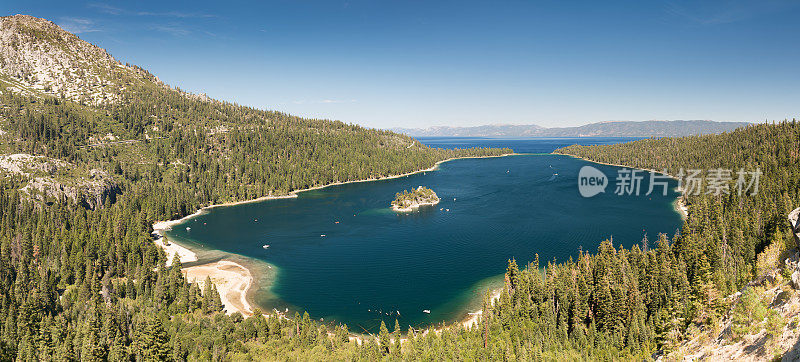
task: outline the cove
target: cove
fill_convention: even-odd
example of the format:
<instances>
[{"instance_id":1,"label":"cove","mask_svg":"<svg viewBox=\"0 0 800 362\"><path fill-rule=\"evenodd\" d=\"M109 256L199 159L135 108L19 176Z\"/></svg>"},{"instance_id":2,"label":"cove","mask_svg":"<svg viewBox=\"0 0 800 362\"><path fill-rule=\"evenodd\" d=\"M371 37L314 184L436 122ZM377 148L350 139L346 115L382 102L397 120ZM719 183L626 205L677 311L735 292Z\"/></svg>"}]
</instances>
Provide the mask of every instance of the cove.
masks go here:
<instances>
[{"instance_id":1,"label":"cove","mask_svg":"<svg viewBox=\"0 0 800 362\"><path fill-rule=\"evenodd\" d=\"M391 328L397 318L403 329L457 320L476 307L487 288L500 287L508 258L515 258L521 266L538 255L543 266L548 261L566 261L582 250L594 253L600 242L613 236L614 244L628 247L640 242L645 235L653 242L661 232L672 236L682 223L674 207L676 182L672 181L665 197L658 191L645 197L649 180L642 180L642 195L615 195L614 188L619 167L596 164L571 157L548 154L556 148L574 143L595 144L623 142L630 139L585 138L577 139L421 139L426 144L437 147L508 146L522 154L498 158L452 160L439 165L438 170L392 179L339 185L299 193L297 197L213 208L172 228L165 236L196 251L202 263L229 253L271 268L261 268L269 277L258 278L249 297L264 310L288 308L309 313L314 319L347 324L352 332L375 332L382 319ZM399 215L388 207L396 192L421 185L432 188L442 200L438 205ZM607 191L588 199L580 196L577 180L579 170L589 164L609 176Z\"/></svg>"}]
</instances>

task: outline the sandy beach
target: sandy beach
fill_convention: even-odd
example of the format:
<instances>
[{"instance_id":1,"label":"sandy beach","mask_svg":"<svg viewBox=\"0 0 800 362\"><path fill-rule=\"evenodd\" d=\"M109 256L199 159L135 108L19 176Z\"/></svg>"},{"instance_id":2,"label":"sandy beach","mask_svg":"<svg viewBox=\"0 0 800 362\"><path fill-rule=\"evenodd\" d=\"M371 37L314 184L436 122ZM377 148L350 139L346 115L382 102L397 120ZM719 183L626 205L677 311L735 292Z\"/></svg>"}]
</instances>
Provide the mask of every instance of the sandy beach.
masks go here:
<instances>
[{"instance_id":1,"label":"sandy beach","mask_svg":"<svg viewBox=\"0 0 800 362\"><path fill-rule=\"evenodd\" d=\"M244 316L251 316L253 309L247 300L247 292L252 284L253 278L251 271L247 268L237 263L227 260L223 260L215 262L188 267L182 269L188 281L201 283L201 287L208 275L219 291L226 313L230 314L238 311ZM436 162L432 167L425 169L397 175L385 177L334 183L293 191L286 195L271 195L249 200L210 205L202 208L192 214L179 219L166 221L158 221L153 224L154 233L160 236L153 242L163 249L167 255L167 265L171 264L173 258L177 255L182 263L198 261L196 254L187 248L171 241L167 244L164 240L163 231L169 230L174 226L204 213L213 208L237 205L275 199L296 198L299 193L342 184L375 181L403 177L423 172L434 171L442 163L457 159L505 157L517 154L511 153L494 156L487 156L452 158Z\"/></svg>"},{"instance_id":2,"label":"sandy beach","mask_svg":"<svg viewBox=\"0 0 800 362\"><path fill-rule=\"evenodd\" d=\"M169 242L162 236L157 239L153 242L160 247L166 252L167 258L166 265L168 266L172 264L175 256L177 255L181 263L184 263L197 261L197 257L195 253L188 249L173 242Z\"/></svg>"},{"instance_id":3,"label":"sandy beach","mask_svg":"<svg viewBox=\"0 0 800 362\"><path fill-rule=\"evenodd\" d=\"M230 314L238 311L244 316L251 316L253 309L247 299L247 292L253 282L253 276L249 269L228 259L215 262L183 268L183 272L189 282L198 282L202 285L208 275L216 286L220 294L226 313ZM211 205L200 209L188 216L175 220L157 222L153 224L154 232L161 236L163 231L171 229L173 226L200 215L215 207L231 206L274 199L291 198L297 197L299 193L347 183L364 182L403 177L422 172L435 171L440 164L455 159L446 159L438 162L430 168L404 174L380 178L335 183L294 191L286 195L276 196L272 195L250 200ZM163 236L153 241L167 253L167 266L171 263L176 254L182 263L197 261L196 253L174 242L165 245ZM461 323L464 328L470 328L480 323L482 310L469 313ZM675 209L684 217L688 214L688 210L681 197L675 201ZM493 291L489 299L493 306L503 292L501 288ZM597 162L583 159L594 163L620 167L629 166ZM472 158L502 157L516 154L506 154L497 156L477 157ZM581 158L571 155L566 155L572 157ZM399 211L412 211L404 209Z\"/></svg>"},{"instance_id":4,"label":"sandy beach","mask_svg":"<svg viewBox=\"0 0 800 362\"><path fill-rule=\"evenodd\" d=\"M466 329L469 329L474 326L477 326L481 319L483 310L477 310L479 311L469 313L467 318L462 322L462 326ZM495 302L499 299L503 291L503 288L498 288L500 289L495 290L491 293L490 300L491 305L494 306Z\"/></svg>"},{"instance_id":5,"label":"sandy beach","mask_svg":"<svg viewBox=\"0 0 800 362\"><path fill-rule=\"evenodd\" d=\"M181 269L189 283L198 283L202 290L206 278L209 277L216 287L218 291L226 313L231 314L235 312L239 312L244 316L253 316L253 309L247 300L246 294L253 282L253 278L249 270L243 266L234 262L226 260Z\"/></svg>"}]
</instances>

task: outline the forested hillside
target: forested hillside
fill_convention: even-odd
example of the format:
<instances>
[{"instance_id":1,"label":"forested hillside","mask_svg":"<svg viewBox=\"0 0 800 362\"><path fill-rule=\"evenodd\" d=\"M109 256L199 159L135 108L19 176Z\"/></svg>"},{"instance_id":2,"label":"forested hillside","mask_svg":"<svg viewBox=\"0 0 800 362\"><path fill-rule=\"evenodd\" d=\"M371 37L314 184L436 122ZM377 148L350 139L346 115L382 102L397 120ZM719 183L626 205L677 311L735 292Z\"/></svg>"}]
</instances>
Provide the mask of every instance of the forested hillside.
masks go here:
<instances>
[{"instance_id":1,"label":"forested hillside","mask_svg":"<svg viewBox=\"0 0 800 362\"><path fill-rule=\"evenodd\" d=\"M384 177L429 168L439 161L452 157L498 155L512 150L490 149L447 150L429 148L409 137L335 121L308 119L206 99L166 86L144 70L119 63L108 54L47 21L26 16L0 17L0 154L0 224L0 360L178 359L225 356L255 336L232 333L242 325L240 316L228 317L220 312L219 297L211 288L202 292L185 281L179 265L165 266L165 255L152 241L152 224L156 221L181 217L209 204L260 197L337 182ZM273 336L289 336L291 322L270 320Z\"/></svg>"},{"instance_id":2,"label":"forested hillside","mask_svg":"<svg viewBox=\"0 0 800 362\"><path fill-rule=\"evenodd\" d=\"M761 275L773 275L772 283L784 283L783 257L794 244L784 216L798 204L800 126L796 122L753 126L724 135L639 141L617 146L571 147L558 151L598 161L648 168L759 168L763 171L758 195L688 196L689 216L680 232L624 250L605 240L595 253L578 253L573 260L554 262L508 263L506 286L495 304L485 301L482 320L469 331L457 324L438 333L388 326L374 339L364 335L363 344L351 339L346 325L330 329L305 315L289 318L228 316L222 313L219 298L210 282L204 290L186 282L178 262L165 267L165 253L153 244L150 233L153 221L180 217L210 203L259 197L334 182L386 176L430 167L437 161L451 157L500 154L510 150L471 149L450 151L429 148L408 137L333 121L305 119L196 97L164 85L143 70L113 76L98 65L90 74L120 81L99 82L104 92L59 86L60 74L43 78L38 67L16 66L14 74L0 74L0 153L29 154L36 164L6 163L0 182L0 360L397 360L492 360L648 358L655 353L670 353L684 340L705 333L711 336L723 315L737 315L730 337L733 341L746 327L766 328L773 337L796 323L768 313L760 320L747 308L765 308L761 300L740 303L731 295ZM12 59L27 59L40 41L79 42L38 18L3 18L1 41L32 42ZM84 189L85 182L103 181L101 203L82 202L58 193L59 188L29 191L43 181ZM67 55L86 46L63 46ZM53 88L79 92L59 95ZM60 73L82 77L80 71Z\"/></svg>"},{"instance_id":3,"label":"forested hillside","mask_svg":"<svg viewBox=\"0 0 800 362\"><path fill-rule=\"evenodd\" d=\"M590 294L589 305L597 318L596 323L600 330L615 331L617 340L611 345L635 349L654 342L667 355L682 342L698 338L707 340L722 339L723 344L733 344L747 334L764 330L764 345L755 351L758 358L770 358L783 352L773 345L788 329L797 328L797 315L787 321L769 307L780 307L771 299L762 300L759 291L775 287L796 295L797 291L790 288L788 279L794 267L783 261L797 252L797 245L786 216L800 204L800 125L793 121L776 124L751 126L723 135L635 141L627 144L598 147L569 146L556 152L602 162L663 171L680 178L693 169L698 169L704 185L711 185L715 169L732 169L732 177L722 182L731 192L715 195L705 190L685 195L690 213L680 233L670 238L663 234L655 250L648 250L646 241L630 250L614 250L609 242L602 244L594 261L614 267L601 273L594 272L594 292ZM753 189L739 194L736 184L739 170L761 172L757 194L752 195ZM611 279L609 285L612 297L611 320L603 307L607 299L606 279ZM731 321L727 327L719 324L723 318ZM613 325L604 321L617 321ZM581 266L583 257L576 264Z\"/></svg>"}]
</instances>

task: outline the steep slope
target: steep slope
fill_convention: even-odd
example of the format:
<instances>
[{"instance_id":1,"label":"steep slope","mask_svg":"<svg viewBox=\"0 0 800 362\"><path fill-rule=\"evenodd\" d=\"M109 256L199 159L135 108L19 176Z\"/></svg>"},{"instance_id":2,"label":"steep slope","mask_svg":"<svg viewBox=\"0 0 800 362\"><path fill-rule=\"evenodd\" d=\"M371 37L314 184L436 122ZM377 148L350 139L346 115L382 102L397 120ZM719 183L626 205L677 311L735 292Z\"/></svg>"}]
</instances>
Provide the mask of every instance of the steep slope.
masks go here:
<instances>
[{"instance_id":1,"label":"steep slope","mask_svg":"<svg viewBox=\"0 0 800 362\"><path fill-rule=\"evenodd\" d=\"M165 268L166 256L152 241L152 222L184 216L207 204L286 193L299 188L400 174L430 167L449 157L494 155L511 150L485 149L455 150L432 149L407 136L328 120L309 119L196 97L166 86L143 70L119 64L103 50L78 39L48 21L25 16L2 17L0 86L0 297L0 360L210 360L204 339L176 331L172 326L198 318L211 323L224 323L235 328L243 322L240 315L229 317L223 314L218 294L210 282L201 293L196 283L188 284L178 263ZM251 338L228 332L214 354L230 360L227 340L243 342ZM270 319L274 337L291 328L287 320ZM194 330L205 335L224 330L211 325ZM305 330L324 333L316 323L304 323Z\"/></svg>"},{"instance_id":2,"label":"steep slope","mask_svg":"<svg viewBox=\"0 0 800 362\"><path fill-rule=\"evenodd\" d=\"M537 261L521 271L514 260L509 262L505 288L494 305L487 294L479 327L466 330L458 327L427 334L409 327L406 344L391 343L388 328L381 328L379 344L368 338L361 344L349 341L347 326L323 326L307 315L284 318L225 316L211 282L201 291L196 284L187 284L179 263L164 268L165 256L151 241L151 222L187 214L206 203L247 198L335 181L379 176L427 167L437 160L453 156L495 154L502 150L443 151L424 147L409 137L325 120L311 120L223 103L198 101L164 87L134 83L122 93L121 101L89 106L35 92L32 97L5 88L0 96L0 148L3 154L30 154L6 158L9 175L0 178L0 347L0 360L458 360L649 359L656 349L679 354L682 345L698 338L716 338L710 327L729 321L727 295L734 294L757 276L788 271L782 260L792 234L784 216L800 204L800 125L793 122L748 127L726 135L646 140L617 146L570 147L560 152L600 161L654 169L759 167L765 172L758 197L698 195L690 198L686 226L670 240L665 234L652 249L647 241L628 250L605 241L594 255L582 251L575 261L548 262L543 272ZM65 177L89 177L94 169L105 171L120 182L122 194L106 208L89 210L61 199L45 207L20 199L24 177L58 175L63 164ZM771 327L778 331L797 330L797 320L757 320L761 313L744 307L737 326ZM104 136L109 142L89 143Z\"/></svg>"},{"instance_id":3,"label":"steep slope","mask_svg":"<svg viewBox=\"0 0 800 362\"><path fill-rule=\"evenodd\" d=\"M10 155L0 155L0 175L8 176L28 180L19 189L24 197L46 202L69 201L92 209L103 206L107 201L112 203L119 190L115 180L104 170L83 168L71 163L42 156L34 156L27 154L12 154Z\"/></svg>"},{"instance_id":4,"label":"steep slope","mask_svg":"<svg viewBox=\"0 0 800 362\"><path fill-rule=\"evenodd\" d=\"M800 203L800 124L793 122L753 125L720 135L651 139L606 146L571 146L555 151L597 162L626 165L635 168L662 170L683 180L683 186L689 182L684 170L699 170L695 184L705 188L696 192L684 190L689 212L685 224L671 241L664 239L658 250L667 258L655 264L656 268L646 268L639 289L645 295L661 298L647 306L660 350L654 356L664 360L705 359L768 360L782 355L790 361L798 356L800 312L800 283L795 222L787 222L787 214L791 219ZM740 172L756 172L758 188L747 190L746 185L738 186ZM654 276L675 278L667 289L649 282ZM714 170L730 170L731 176L717 178ZM712 187L718 183L724 187L718 194Z\"/></svg>"},{"instance_id":5,"label":"steep slope","mask_svg":"<svg viewBox=\"0 0 800 362\"><path fill-rule=\"evenodd\" d=\"M0 18L0 71L7 77L3 81L13 84L13 91L35 91L91 105L119 102L121 93L134 82L148 82L159 83L157 79L142 69L125 65L115 59L103 49L86 42L49 21L25 15L17 15Z\"/></svg>"},{"instance_id":6,"label":"steep slope","mask_svg":"<svg viewBox=\"0 0 800 362\"><path fill-rule=\"evenodd\" d=\"M37 180L40 190L70 190L70 185L89 185L95 181L89 169L101 170L107 174L108 185L121 185L120 190L134 190L143 173L158 177L153 186L170 196L180 211L169 216L177 216L186 211L185 206L252 198L335 182L382 177L426 168L447 157L500 152L483 150L455 151L429 149L410 137L329 120L304 119L279 112L265 111L195 96L164 84L145 70L120 63L104 50L80 39L49 21L23 15L0 17L0 153L46 157L67 162L84 173L70 172L71 180ZM101 200L104 196L87 194L88 199ZM17 185L23 189L30 178Z\"/></svg>"}]
</instances>

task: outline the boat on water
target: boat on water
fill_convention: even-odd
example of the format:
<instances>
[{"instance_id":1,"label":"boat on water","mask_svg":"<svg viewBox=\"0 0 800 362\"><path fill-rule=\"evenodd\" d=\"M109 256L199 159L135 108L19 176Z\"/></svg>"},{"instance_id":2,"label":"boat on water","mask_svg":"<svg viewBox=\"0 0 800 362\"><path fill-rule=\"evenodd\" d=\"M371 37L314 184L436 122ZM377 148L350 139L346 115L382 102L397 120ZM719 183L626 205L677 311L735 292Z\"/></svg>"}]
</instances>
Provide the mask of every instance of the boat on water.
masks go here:
<instances>
[{"instance_id":1,"label":"boat on water","mask_svg":"<svg viewBox=\"0 0 800 362\"><path fill-rule=\"evenodd\" d=\"M432 311L425 309L427 310L423 310L423 313L430 314L431 312Z\"/></svg>"},{"instance_id":2,"label":"boat on water","mask_svg":"<svg viewBox=\"0 0 800 362\"><path fill-rule=\"evenodd\" d=\"M269 244L265 244L261 247L264 249L268 249L270 246Z\"/></svg>"}]
</instances>

